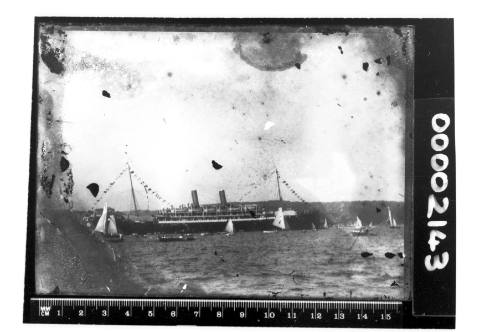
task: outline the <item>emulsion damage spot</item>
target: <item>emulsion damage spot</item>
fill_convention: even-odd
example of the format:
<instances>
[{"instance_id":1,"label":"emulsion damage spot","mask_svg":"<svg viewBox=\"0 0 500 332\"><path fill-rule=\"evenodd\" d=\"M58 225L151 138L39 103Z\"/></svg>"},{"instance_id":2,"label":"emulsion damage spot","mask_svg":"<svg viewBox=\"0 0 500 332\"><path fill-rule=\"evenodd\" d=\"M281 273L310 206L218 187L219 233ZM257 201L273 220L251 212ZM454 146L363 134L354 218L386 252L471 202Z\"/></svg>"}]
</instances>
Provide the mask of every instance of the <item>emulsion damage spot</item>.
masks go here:
<instances>
[{"instance_id":1,"label":"emulsion damage spot","mask_svg":"<svg viewBox=\"0 0 500 332\"><path fill-rule=\"evenodd\" d=\"M249 33L238 33L234 35L235 46L234 50L240 57L245 62L255 68L266 71L281 71L296 67L298 70L307 58L307 55L301 53L304 38L303 34L285 33L274 33L268 32L263 34Z\"/></svg>"},{"instance_id":2,"label":"emulsion damage spot","mask_svg":"<svg viewBox=\"0 0 500 332\"><path fill-rule=\"evenodd\" d=\"M60 160L60 166L61 172L65 172L69 167L70 163L69 162L66 158L62 156Z\"/></svg>"},{"instance_id":3,"label":"emulsion damage spot","mask_svg":"<svg viewBox=\"0 0 500 332\"><path fill-rule=\"evenodd\" d=\"M222 168L223 166L215 161L216 160L212 160L212 167L216 170L218 170Z\"/></svg>"},{"instance_id":4,"label":"emulsion damage spot","mask_svg":"<svg viewBox=\"0 0 500 332\"><path fill-rule=\"evenodd\" d=\"M99 185L96 183L90 183L86 188L90 191L93 196L93 197L97 197L97 196L99 192Z\"/></svg>"}]
</instances>

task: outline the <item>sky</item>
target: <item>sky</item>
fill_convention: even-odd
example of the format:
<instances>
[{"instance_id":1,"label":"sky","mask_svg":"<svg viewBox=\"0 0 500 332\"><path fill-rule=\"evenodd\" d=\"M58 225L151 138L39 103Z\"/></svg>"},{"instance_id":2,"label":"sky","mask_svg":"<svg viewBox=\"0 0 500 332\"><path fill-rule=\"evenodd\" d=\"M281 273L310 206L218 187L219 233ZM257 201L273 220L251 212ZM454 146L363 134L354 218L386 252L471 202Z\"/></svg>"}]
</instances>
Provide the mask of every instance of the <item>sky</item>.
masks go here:
<instances>
[{"instance_id":1,"label":"sky","mask_svg":"<svg viewBox=\"0 0 500 332\"><path fill-rule=\"evenodd\" d=\"M40 89L52 95L56 117L60 118L62 139L70 148L68 155L74 180L73 199L76 208L89 208L97 201L85 187L92 182L98 183L103 191L120 173L128 161L136 174L166 200L166 204L150 196L148 201L139 181L133 180L141 209L190 203L190 190L197 189L201 204L218 202L218 190L225 189L228 201L252 201L277 199L275 169L279 169L282 178L307 201L392 200L402 201L404 197L404 142L405 114L408 110L408 75L412 56L403 56L404 41L390 29L358 30L349 34L285 33L267 34L219 32L67 31L65 39L65 70L63 75L54 75L40 62ZM130 180L125 172L100 202L121 209L130 209ZM295 196L282 185L283 199L296 200ZM212 159L223 166L218 171L212 165ZM103 96L104 89L111 97Z\"/></svg>"}]
</instances>

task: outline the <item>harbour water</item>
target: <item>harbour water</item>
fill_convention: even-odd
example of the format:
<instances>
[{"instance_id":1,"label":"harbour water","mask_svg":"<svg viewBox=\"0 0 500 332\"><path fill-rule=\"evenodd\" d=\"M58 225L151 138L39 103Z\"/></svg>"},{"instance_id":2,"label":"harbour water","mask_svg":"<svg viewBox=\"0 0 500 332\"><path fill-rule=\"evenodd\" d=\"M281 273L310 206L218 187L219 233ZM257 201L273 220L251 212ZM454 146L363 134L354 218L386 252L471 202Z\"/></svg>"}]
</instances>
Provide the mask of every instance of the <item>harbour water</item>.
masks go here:
<instances>
[{"instance_id":1,"label":"harbour water","mask_svg":"<svg viewBox=\"0 0 500 332\"><path fill-rule=\"evenodd\" d=\"M352 236L349 229L340 229L333 227L324 230L290 231L269 233L257 232L238 232L229 236L225 234L195 234L196 240L183 242L159 242L155 235L126 236L124 242L111 244L121 259L127 277L148 290L147 296L204 296L303 298L382 298L402 299L404 283L404 260L396 254L404 251L403 228L390 228L385 225L376 226L369 236ZM365 258L361 256L362 251L374 254ZM386 251L397 255L391 258L385 256Z\"/></svg>"}]
</instances>

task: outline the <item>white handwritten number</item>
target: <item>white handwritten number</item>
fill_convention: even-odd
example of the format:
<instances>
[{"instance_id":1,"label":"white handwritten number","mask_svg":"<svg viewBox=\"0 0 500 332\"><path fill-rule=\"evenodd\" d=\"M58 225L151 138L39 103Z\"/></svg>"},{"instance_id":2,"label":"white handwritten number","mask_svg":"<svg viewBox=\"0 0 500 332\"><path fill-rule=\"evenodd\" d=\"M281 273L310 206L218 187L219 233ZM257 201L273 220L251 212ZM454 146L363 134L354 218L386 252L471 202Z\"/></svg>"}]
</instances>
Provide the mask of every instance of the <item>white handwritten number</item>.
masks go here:
<instances>
[{"instance_id":1,"label":"white handwritten number","mask_svg":"<svg viewBox=\"0 0 500 332\"><path fill-rule=\"evenodd\" d=\"M430 232L429 239L428 243L430 248L433 253L438 245L439 245L440 241L435 238L438 238L442 240L446 239L446 234L443 233L443 232L436 230L431 230Z\"/></svg>"},{"instance_id":2,"label":"white handwritten number","mask_svg":"<svg viewBox=\"0 0 500 332\"><path fill-rule=\"evenodd\" d=\"M449 200L447 197L443 198L442 205L438 203L434 194L431 194L428 198L428 203L427 218L431 218L433 213L433 211L435 211L439 214L443 214L448 209L449 205Z\"/></svg>"},{"instance_id":3,"label":"white handwritten number","mask_svg":"<svg viewBox=\"0 0 500 332\"><path fill-rule=\"evenodd\" d=\"M434 210L438 214L444 214L447 210L450 204L448 197L442 197L442 204L439 204L434 193L443 193L448 187L448 176L444 172L449 165L449 157L443 153L436 153L431 157L430 164L435 173L431 177L430 182L433 193L428 196L427 218L430 219L433 215ZM432 128L436 134L431 139L431 146L434 152L442 152L449 146L449 138L444 132L449 126L451 121L448 115L443 113L439 113L434 115L431 122ZM428 271L432 271L445 268L449 261L449 255L446 250L441 255L437 254L433 256L429 255L425 256L424 261L424 265ZM429 238L428 243L430 251L434 253L441 241L447 238L446 234L439 230L431 229L429 233ZM447 225L447 220L427 220L427 227L443 227Z\"/></svg>"},{"instance_id":4,"label":"white handwritten number","mask_svg":"<svg viewBox=\"0 0 500 332\"><path fill-rule=\"evenodd\" d=\"M442 133L443 132L447 129L450 124L451 121L448 115L443 113L439 113L434 115L431 122L433 130L438 133ZM443 127L442 125L441 127L437 122L438 119L443 121L444 123Z\"/></svg>"},{"instance_id":5,"label":"white handwritten number","mask_svg":"<svg viewBox=\"0 0 500 332\"><path fill-rule=\"evenodd\" d=\"M433 155L431 158L431 166L435 172L441 172L443 171L447 168L449 164L449 160L447 156L445 154L440 153ZM443 164L439 165L438 160Z\"/></svg>"},{"instance_id":6,"label":"white handwritten number","mask_svg":"<svg viewBox=\"0 0 500 332\"><path fill-rule=\"evenodd\" d=\"M442 261L440 260L439 255L434 255L433 261L431 264L431 255L427 255L425 258L425 266L428 271L433 271L437 269L443 269L447 265L449 260L449 256L448 252L444 252L443 254L442 252Z\"/></svg>"}]
</instances>

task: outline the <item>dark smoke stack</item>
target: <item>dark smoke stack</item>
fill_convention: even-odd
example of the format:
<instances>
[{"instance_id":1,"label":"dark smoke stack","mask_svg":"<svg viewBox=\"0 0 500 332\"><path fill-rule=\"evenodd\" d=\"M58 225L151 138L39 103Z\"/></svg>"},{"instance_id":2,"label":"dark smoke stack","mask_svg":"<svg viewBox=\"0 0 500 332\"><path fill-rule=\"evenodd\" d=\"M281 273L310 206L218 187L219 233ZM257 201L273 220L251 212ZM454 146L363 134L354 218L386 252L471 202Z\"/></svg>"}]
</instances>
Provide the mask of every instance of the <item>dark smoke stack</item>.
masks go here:
<instances>
[{"instance_id":1,"label":"dark smoke stack","mask_svg":"<svg viewBox=\"0 0 500 332\"><path fill-rule=\"evenodd\" d=\"M196 190L192 190L191 192L193 205L193 208L198 208L200 207L198 197L197 192Z\"/></svg>"},{"instance_id":2,"label":"dark smoke stack","mask_svg":"<svg viewBox=\"0 0 500 332\"><path fill-rule=\"evenodd\" d=\"M225 197L225 192L224 190L220 190L219 193L220 200L220 204L223 206L226 206L227 204L226 195Z\"/></svg>"}]
</instances>

